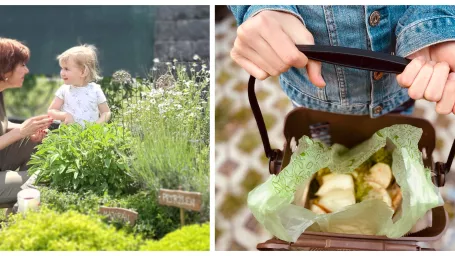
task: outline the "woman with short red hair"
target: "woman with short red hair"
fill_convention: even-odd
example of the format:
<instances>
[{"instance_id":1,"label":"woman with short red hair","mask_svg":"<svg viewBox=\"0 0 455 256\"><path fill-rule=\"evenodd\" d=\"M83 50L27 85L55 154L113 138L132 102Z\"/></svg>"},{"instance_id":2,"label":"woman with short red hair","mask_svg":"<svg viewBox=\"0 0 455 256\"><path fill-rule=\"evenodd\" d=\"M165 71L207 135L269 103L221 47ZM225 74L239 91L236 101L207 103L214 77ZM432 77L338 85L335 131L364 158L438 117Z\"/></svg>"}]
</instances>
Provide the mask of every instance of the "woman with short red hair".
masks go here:
<instances>
[{"instance_id":1,"label":"woman with short red hair","mask_svg":"<svg viewBox=\"0 0 455 256\"><path fill-rule=\"evenodd\" d=\"M26 120L21 124L10 123L6 115L2 91L9 88L18 88L22 87L24 77L29 71L26 65L30 57L30 51L26 46L14 39L0 38L0 204L10 203L14 203L21 186L28 179L27 172L27 164L33 151L35 146L42 140L45 134L44 131L52 123L52 119L46 115L37 116Z\"/></svg>"}]
</instances>

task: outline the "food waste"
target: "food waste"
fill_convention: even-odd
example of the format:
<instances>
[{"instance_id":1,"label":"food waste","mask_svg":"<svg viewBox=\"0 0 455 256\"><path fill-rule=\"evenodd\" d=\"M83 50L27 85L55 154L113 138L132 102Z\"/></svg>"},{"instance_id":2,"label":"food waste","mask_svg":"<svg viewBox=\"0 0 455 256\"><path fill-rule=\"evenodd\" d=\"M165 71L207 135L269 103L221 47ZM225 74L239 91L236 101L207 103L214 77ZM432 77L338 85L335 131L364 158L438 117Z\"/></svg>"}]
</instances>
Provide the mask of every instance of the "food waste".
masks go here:
<instances>
[{"instance_id":1,"label":"food waste","mask_svg":"<svg viewBox=\"0 0 455 256\"><path fill-rule=\"evenodd\" d=\"M322 214L337 212L348 206L367 200L378 199L384 202L396 212L401 203L402 196L401 191L392 174L392 154L383 147L360 166L351 173L345 174L332 173L329 168L324 168L318 171L310 184L309 195L309 209L315 213Z\"/></svg>"}]
</instances>

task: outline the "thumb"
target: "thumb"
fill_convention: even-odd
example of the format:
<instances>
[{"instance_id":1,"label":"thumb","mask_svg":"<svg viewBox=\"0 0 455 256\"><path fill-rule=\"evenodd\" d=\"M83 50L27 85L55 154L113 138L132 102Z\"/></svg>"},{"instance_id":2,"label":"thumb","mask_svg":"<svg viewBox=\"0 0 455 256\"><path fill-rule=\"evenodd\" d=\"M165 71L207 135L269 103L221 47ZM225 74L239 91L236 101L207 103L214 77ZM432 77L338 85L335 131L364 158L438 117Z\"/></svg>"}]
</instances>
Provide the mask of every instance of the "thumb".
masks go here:
<instances>
[{"instance_id":1,"label":"thumb","mask_svg":"<svg viewBox=\"0 0 455 256\"><path fill-rule=\"evenodd\" d=\"M313 36L310 31L297 20L297 23L292 23L291 26L284 26L283 28L296 44L300 44L313 45L315 44ZM301 58L303 65L296 65L296 67L301 68L305 67L305 63L306 65L307 71L309 79L315 86L320 87L324 87L326 84L322 77L321 72L322 67L320 62L312 60L308 60L304 54L300 52L302 58Z\"/></svg>"},{"instance_id":2,"label":"thumb","mask_svg":"<svg viewBox=\"0 0 455 256\"><path fill-rule=\"evenodd\" d=\"M326 84L321 74L322 65L321 62L316 61L312 60L309 60L307 66L307 71L310 82L314 84L316 86L320 88L324 87Z\"/></svg>"}]
</instances>

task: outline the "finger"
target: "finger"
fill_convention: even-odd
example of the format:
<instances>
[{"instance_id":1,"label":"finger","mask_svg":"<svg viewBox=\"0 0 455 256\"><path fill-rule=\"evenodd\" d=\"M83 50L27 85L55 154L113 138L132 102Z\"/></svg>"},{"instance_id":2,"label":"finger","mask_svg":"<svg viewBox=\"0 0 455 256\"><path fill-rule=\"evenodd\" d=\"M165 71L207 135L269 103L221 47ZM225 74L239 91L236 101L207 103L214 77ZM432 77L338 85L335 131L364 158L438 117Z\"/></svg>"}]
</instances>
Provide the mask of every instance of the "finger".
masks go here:
<instances>
[{"instance_id":1,"label":"finger","mask_svg":"<svg viewBox=\"0 0 455 256\"><path fill-rule=\"evenodd\" d=\"M33 135L32 137L31 135L31 139L33 136L33 141L36 142L40 141L41 137L41 135L38 131L38 133Z\"/></svg>"},{"instance_id":2,"label":"finger","mask_svg":"<svg viewBox=\"0 0 455 256\"><path fill-rule=\"evenodd\" d=\"M38 116L33 117L30 119L37 121L44 120L42 119L50 118L50 116L48 115L40 115Z\"/></svg>"},{"instance_id":3,"label":"finger","mask_svg":"<svg viewBox=\"0 0 455 256\"><path fill-rule=\"evenodd\" d=\"M397 81L400 86L405 88L409 88L413 83L421 68L424 66L425 62L423 57L419 57L417 58L412 60L406 67L404 71L400 74L396 76Z\"/></svg>"},{"instance_id":4,"label":"finger","mask_svg":"<svg viewBox=\"0 0 455 256\"><path fill-rule=\"evenodd\" d=\"M50 126L47 124L43 124L45 125L41 125L37 127L38 128L36 129L40 131L46 129Z\"/></svg>"},{"instance_id":5,"label":"finger","mask_svg":"<svg viewBox=\"0 0 455 256\"><path fill-rule=\"evenodd\" d=\"M40 125L51 124L53 122L53 118L44 118L46 119L37 120L39 121L34 121L35 126L36 125Z\"/></svg>"},{"instance_id":6,"label":"finger","mask_svg":"<svg viewBox=\"0 0 455 256\"><path fill-rule=\"evenodd\" d=\"M269 29L260 30L260 34L264 41L268 43L283 63L288 67L305 68L308 62L308 58L301 52L298 49L295 45L296 43L278 23L270 22L269 27ZM298 43L305 44L314 44L314 40L307 30L302 32L306 32L310 35L300 42ZM301 25L304 30L305 30L302 23Z\"/></svg>"},{"instance_id":7,"label":"finger","mask_svg":"<svg viewBox=\"0 0 455 256\"><path fill-rule=\"evenodd\" d=\"M449 75L445 85L442 97L440 101L436 103L436 112L440 114L448 114L454 111L455 99L455 73L453 72L449 74Z\"/></svg>"},{"instance_id":8,"label":"finger","mask_svg":"<svg viewBox=\"0 0 455 256\"><path fill-rule=\"evenodd\" d=\"M307 71L309 79L312 83L318 87L322 87L326 85L326 84L321 74L321 63L316 61L310 60L295 46L295 42L294 42L283 29L283 33L272 33L272 30L263 30L262 34L266 40L278 54L283 61L286 65L294 67L301 68L307 67ZM296 40L300 43L298 44L314 45L314 41L313 36L302 26L303 28L301 33L298 33L298 37ZM277 27L276 30L281 30L281 27Z\"/></svg>"},{"instance_id":9,"label":"finger","mask_svg":"<svg viewBox=\"0 0 455 256\"><path fill-rule=\"evenodd\" d=\"M231 58L240 66L244 69L251 75L257 79L262 80L266 79L270 75L255 64L241 55L234 51L234 48L231 52ZM66 124L66 119L64 123Z\"/></svg>"},{"instance_id":10,"label":"finger","mask_svg":"<svg viewBox=\"0 0 455 256\"><path fill-rule=\"evenodd\" d=\"M444 62L439 62L434 66L433 73L424 94L424 98L432 102L437 102L441 100L444 89L450 70L448 63Z\"/></svg>"},{"instance_id":11,"label":"finger","mask_svg":"<svg viewBox=\"0 0 455 256\"><path fill-rule=\"evenodd\" d=\"M325 86L326 84L321 74L321 71L322 67L321 62L313 61L315 60L310 60L308 61L307 70L309 78L309 79L315 86L320 87L320 88Z\"/></svg>"},{"instance_id":12,"label":"finger","mask_svg":"<svg viewBox=\"0 0 455 256\"><path fill-rule=\"evenodd\" d=\"M29 137L32 142L37 142L39 140L39 136L35 134L34 134Z\"/></svg>"},{"instance_id":13,"label":"finger","mask_svg":"<svg viewBox=\"0 0 455 256\"><path fill-rule=\"evenodd\" d=\"M411 86L408 90L408 93L411 98L416 100L421 99L423 98L424 94L425 91L432 76L433 70L433 66L435 63L430 61L425 64L420 70L413 82Z\"/></svg>"},{"instance_id":14,"label":"finger","mask_svg":"<svg viewBox=\"0 0 455 256\"><path fill-rule=\"evenodd\" d=\"M240 40L235 40L234 47L239 54L245 58L249 60L260 68L272 76L279 76L282 72L286 72L289 68L289 66L285 65L278 56L268 43L261 38L258 38L251 46L246 44Z\"/></svg>"}]
</instances>

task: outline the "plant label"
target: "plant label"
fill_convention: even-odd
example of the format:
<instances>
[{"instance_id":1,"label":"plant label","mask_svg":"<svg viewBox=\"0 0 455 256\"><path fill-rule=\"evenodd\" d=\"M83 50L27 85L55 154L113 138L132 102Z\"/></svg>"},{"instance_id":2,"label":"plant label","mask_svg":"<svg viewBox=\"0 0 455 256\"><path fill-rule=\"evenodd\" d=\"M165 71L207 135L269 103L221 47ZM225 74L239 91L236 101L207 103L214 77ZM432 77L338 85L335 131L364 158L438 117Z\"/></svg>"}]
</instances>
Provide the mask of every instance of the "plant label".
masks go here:
<instances>
[{"instance_id":1,"label":"plant label","mask_svg":"<svg viewBox=\"0 0 455 256\"><path fill-rule=\"evenodd\" d=\"M119 219L125 222L129 222L133 227L138 217L138 213L129 209L112 207L106 207L102 206L98 209L100 214L108 216L110 220L114 219L118 220Z\"/></svg>"},{"instance_id":2,"label":"plant label","mask_svg":"<svg viewBox=\"0 0 455 256\"><path fill-rule=\"evenodd\" d=\"M202 198L201 197L201 193L197 192L192 192L177 190L160 189L159 194L159 204L163 205L172 206L183 208L189 210L200 211L201 207Z\"/></svg>"}]
</instances>

